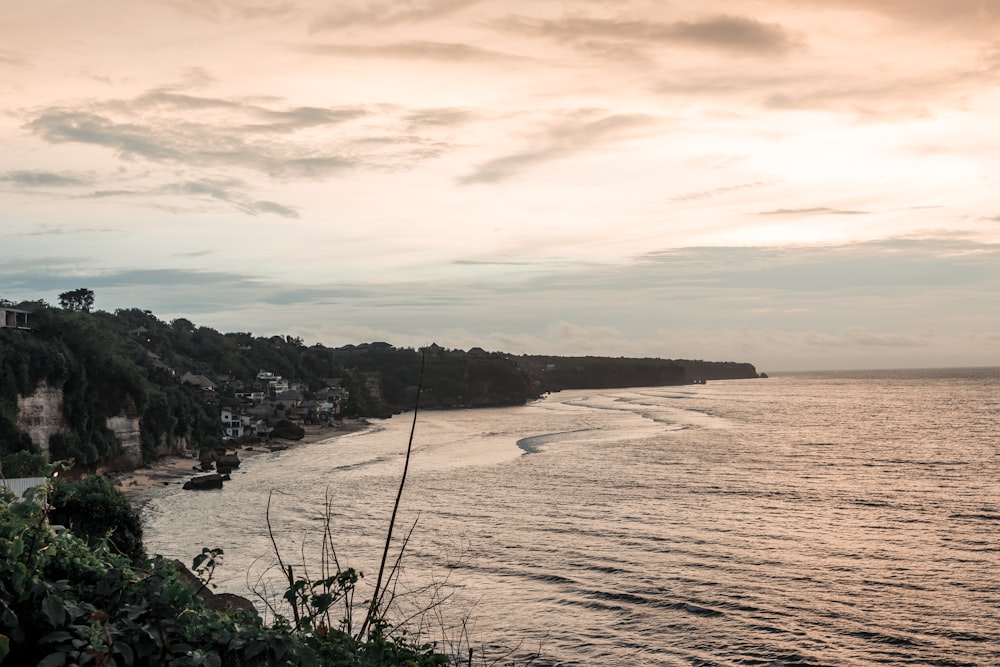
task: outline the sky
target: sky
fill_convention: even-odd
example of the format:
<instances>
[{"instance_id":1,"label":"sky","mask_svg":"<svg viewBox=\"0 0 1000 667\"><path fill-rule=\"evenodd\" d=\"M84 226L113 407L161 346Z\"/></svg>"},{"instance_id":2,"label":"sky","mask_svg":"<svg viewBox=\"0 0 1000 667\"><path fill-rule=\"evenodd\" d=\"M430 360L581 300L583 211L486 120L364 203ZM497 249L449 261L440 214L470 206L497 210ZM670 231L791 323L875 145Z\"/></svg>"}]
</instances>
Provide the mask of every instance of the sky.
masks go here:
<instances>
[{"instance_id":1,"label":"sky","mask_svg":"<svg viewBox=\"0 0 1000 667\"><path fill-rule=\"evenodd\" d=\"M97 309L144 308L166 321L182 317L217 330L290 335L331 346L370 341L545 354L661 357L751 362L759 371L1000 365L1000 0L612 0L338 0L121 0L0 2L0 298L57 301L60 291L92 288Z\"/></svg>"}]
</instances>

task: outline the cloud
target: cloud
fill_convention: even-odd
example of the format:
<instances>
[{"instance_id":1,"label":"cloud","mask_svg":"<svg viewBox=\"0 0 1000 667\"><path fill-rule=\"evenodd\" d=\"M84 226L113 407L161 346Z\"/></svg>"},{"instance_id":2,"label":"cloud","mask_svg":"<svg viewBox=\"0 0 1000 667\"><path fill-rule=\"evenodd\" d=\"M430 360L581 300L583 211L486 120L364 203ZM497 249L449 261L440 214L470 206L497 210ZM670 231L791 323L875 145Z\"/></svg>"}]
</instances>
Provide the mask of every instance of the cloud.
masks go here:
<instances>
[{"instance_id":1,"label":"cloud","mask_svg":"<svg viewBox=\"0 0 1000 667\"><path fill-rule=\"evenodd\" d=\"M755 181L756 182L744 183L731 186L726 186L705 190L688 192L669 197L668 200L681 202L703 200L734 192L765 187L772 184L771 182Z\"/></svg>"},{"instance_id":2,"label":"cloud","mask_svg":"<svg viewBox=\"0 0 1000 667\"><path fill-rule=\"evenodd\" d=\"M131 198L174 213L189 212L181 207L167 206L160 203L156 199L179 197L199 201L212 200L224 203L245 214L253 216L264 214L272 214L287 218L297 219L301 216L295 208L274 202L255 200L247 193L253 188L247 183L239 179L229 178L204 178L182 181L171 182L155 186L108 190L95 190L77 197L83 199Z\"/></svg>"},{"instance_id":3,"label":"cloud","mask_svg":"<svg viewBox=\"0 0 1000 667\"><path fill-rule=\"evenodd\" d=\"M299 50L310 53L363 58L382 57L405 59L418 59L451 63L457 63L487 61L505 61L528 60L524 57L467 44L416 40L374 45L340 44L312 45L299 47Z\"/></svg>"},{"instance_id":4,"label":"cloud","mask_svg":"<svg viewBox=\"0 0 1000 667\"><path fill-rule=\"evenodd\" d=\"M972 27L987 31L995 30L996 21L1000 18L1000 5L994 0L806 0L806 2L828 9L840 6L879 14L910 23L919 23L936 27Z\"/></svg>"},{"instance_id":5,"label":"cloud","mask_svg":"<svg viewBox=\"0 0 1000 667\"><path fill-rule=\"evenodd\" d=\"M659 22L644 20L627 20L575 17L570 16L552 20L510 16L496 23L497 27L509 31L548 38L567 43L587 43L588 39L599 38L651 45L689 45L751 55L783 55L798 47L798 43L783 26L738 16L721 15L692 21Z\"/></svg>"},{"instance_id":6,"label":"cloud","mask_svg":"<svg viewBox=\"0 0 1000 667\"><path fill-rule=\"evenodd\" d=\"M26 128L49 143L61 143L72 142L98 145L114 149L121 155L129 157L142 156L148 159L180 161L185 153L165 137L158 137L151 128L129 123L118 123L106 117L91 113L66 109L50 109L28 122Z\"/></svg>"},{"instance_id":7,"label":"cloud","mask_svg":"<svg viewBox=\"0 0 1000 667\"><path fill-rule=\"evenodd\" d=\"M637 259L637 264L629 270L618 269L615 273L630 284L662 284L668 281L671 285L709 287L715 290L774 290L805 293L868 292L889 295L908 290L989 287L1000 280L1000 273L992 264L1000 268L1000 245L977 243L959 238L930 238L926 239L895 239L843 245L770 248L692 248L651 253Z\"/></svg>"},{"instance_id":8,"label":"cloud","mask_svg":"<svg viewBox=\"0 0 1000 667\"><path fill-rule=\"evenodd\" d=\"M393 25L403 23L416 23L452 14L477 3L481 0L343 0L333 4L333 8L317 18L310 24L312 31L334 30L363 25Z\"/></svg>"},{"instance_id":9,"label":"cloud","mask_svg":"<svg viewBox=\"0 0 1000 667\"><path fill-rule=\"evenodd\" d=\"M85 144L112 150L121 160L139 160L195 168L224 167L256 171L275 179L319 179L358 168L398 169L438 157L445 146L438 139L398 134L398 119L389 114L406 115L410 112L387 106L376 111L360 107L320 107L300 106L285 108L248 103L242 100L195 96L158 89L131 99L95 102L75 108L55 106L33 111L26 119L23 127L39 138L52 144L71 143ZM391 129L393 150L364 151L372 127L380 122ZM300 137L298 133L323 129L325 140L317 141L314 136ZM362 119L371 119L362 132L354 123Z\"/></svg>"},{"instance_id":10,"label":"cloud","mask_svg":"<svg viewBox=\"0 0 1000 667\"><path fill-rule=\"evenodd\" d=\"M13 236L22 236L26 237L35 236L59 236L71 234L79 234L84 233L88 234L97 233L106 233L116 231L114 228L88 228L76 227L76 228L44 224L32 226L31 230L20 234L13 234Z\"/></svg>"},{"instance_id":11,"label":"cloud","mask_svg":"<svg viewBox=\"0 0 1000 667\"><path fill-rule=\"evenodd\" d=\"M293 16L298 12L295 3L285 1L273 2L262 0L251 1L247 0L158 0L163 4L171 7L183 13L192 15L215 23L219 23L234 19L255 20L259 19L273 21Z\"/></svg>"},{"instance_id":12,"label":"cloud","mask_svg":"<svg viewBox=\"0 0 1000 667\"><path fill-rule=\"evenodd\" d=\"M282 217L298 219L300 216L296 209L284 205L269 201L255 201L243 204L245 211L252 214L263 213L271 213Z\"/></svg>"},{"instance_id":13,"label":"cloud","mask_svg":"<svg viewBox=\"0 0 1000 667\"><path fill-rule=\"evenodd\" d=\"M330 344L360 341L330 323L329 313L336 308L338 322L350 322L360 330L383 331L376 337L404 345L437 343L452 347L482 347L513 352L650 356L745 360L772 368L911 366L934 359L967 363L988 353L986 333L972 349L959 349L958 337L997 330L997 314L986 306L1000 288L1000 245L941 238L905 239L827 247L777 248L691 248L654 253L615 265L582 265L566 261L500 272L474 271L484 260L459 264L451 276L434 280L353 280L349 276L306 287L268 276L265 271L200 271L189 267L204 251L184 256L184 268L92 270L93 257L15 259L0 268L0 282L29 299L83 285L98 292L101 307L150 307L161 317L192 317L223 330L267 329L264 333L292 333Z\"/></svg>"},{"instance_id":14,"label":"cloud","mask_svg":"<svg viewBox=\"0 0 1000 667\"><path fill-rule=\"evenodd\" d=\"M811 109L837 109L851 112L862 117L883 118L889 121L898 121L903 117L926 117L947 103L964 109L971 89L986 86L994 86L1000 78L1000 64L990 61L978 61L971 64L946 60L913 73L898 74L891 70L873 75L865 73L849 76L835 74L823 78L811 77L785 83L777 82L770 92L764 86L758 89L764 108L776 110Z\"/></svg>"},{"instance_id":15,"label":"cloud","mask_svg":"<svg viewBox=\"0 0 1000 667\"><path fill-rule=\"evenodd\" d=\"M27 65L27 60L19 55L5 50L0 49L0 65L4 65L16 67L21 67Z\"/></svg>"},{"instance_id":16,"label":"cloud","mask_svg":"<svg viewBox=\"0 0 1000 667\"><path fill-rule=\"evenodd\" d=\"M11 170L0 174L0 182L12 183L17 186L51 188L84 186L93 182L92 177L68 172L59 173L40 170Z\"/></svg>"},{"instance_id":17,"label":"cloud","mask_svg":"<svg viewBox=\"0 0 1000 667\"><path fill-rule=\"evenodd\" d=\"M242 122L235 127L239 130L255 133L292 133L300 130L335 125L367 116L371 113L362 107L329 108L301 106L288 109L272 109L238 100L194 96L174 92L168 89L160 89L143 94L124 106L128 112L134 114L152 111L172 111L177 112L223 110L243 117Z\"/></svg>"},{"instance_id":18,"label":"cloud","mask_svg":"<svg viewBox=\"0 0 1000 667\"><path fill-rule=\"evenodd\" d=\"M494 260L483 260L461 259L453 262L454 265L475 266L536 266L542 264L542 262L533 261L505 260L498 259Z\"/></svg>"},{"instance_id":19,"label":"cloud","mask_svg":"<svg viewBox=\"0 0 1000 667\"><path fill-rule=\"evenodd\" d=\"M967 40L951 42L942 38L934 43L934 58L928 57L922 67L915 67L913 59L905 60L906 46L886 47L883 53L866 52L865 58L871 61L871 67L850 59L830 45L819 45L801 58L789 59L778 68L760 69L734 62L723 68L689 68L675 72L665 69L654 89L661 94L682 100L691 98L739 100L743 114L759 107L770 111L807 110L833 110L860 118L898 122L905 118L926 118L945 107L967 112L969 99L978 91L995 87L1000 77L1000 52L984 53L982 49L971 50ZM892 33L886 39L899 37Z\"/></svg>"},{"instance_id":20,"label":"cloud","mask_svg":"<svg viewBox=\"0 0 1000 667\"><path fill-rule=\"evenodd\" d=\"M837 334L827 334L812 332L804 336L805 342L810 345L819 346L848 346L904 348L912 348L929 346L935 342L935 335L933 331L926 331L918 333L877 333L861 327L851 327Z\"/></svg>"},{"instance_id":21,"label":"cloud","mask_svg":"<svg viewBox=\"0 0 1000 667\"><path fill-rule=\"evenodd\" d=\"M443 126L448 127L462 125L480 118L480 114L468 109L450 107L452 108L435 108L414 110L404 115L403 119L412 127Z\"/></svg>"},{"instance_id":22,"label":"cloud","mask_svg":"<svg viewBox=\"0 0 1000 667\"><path fill-rule=\"evenodd\" d=\"M872 212L868 211L835 209L824 207L815 207L813 208L789 209L777 209L758 212L758 215L773 216L790 216L813 215L867 215Z\"/></svg>"},{"instance_id":23,"label":"cloud","mask_svg":"<svg viewBox=\"0 0 1000 667\"><path fill-rule=\"evenodd\" d=\"M634 114L613 114L593 119L586 117L571 116L546 128L542 134L534 140L534 147L490 160L479 165L469 174L458 180L461 184L496 183L513 177L522 171L541 164L587 152L624 138L628 135L628 131L652 123L653 117Z\"/></svg>"},{"instance_id":24,"label":"cloud","mask_svg":"<svg viewBox=\"0 0 1000 667\"><path fill-rule=\"evenodd\" d=\"M155 191L159 194L164 193L197 196L204 196L227 203L243 213L253 216L261 214L273 214L283 217L296 219L300 217L298 211L291 207L268 201L257 201L249 200L244 192L247 188L245 183L236 179L215 179L207 180L189 181L162 186Z\"/></svg>"},{"instance_id":25,"label":"cloud","mask_svg":"<svg viewBox=\"0 0 1000 667\"><path fill-rule=\"evenodd\" d=\"M261 19L272 20L291 16L297 13L297 8L295 3L291 2L249 2L246 0L238 0L231 2L230 6L237 15L250 20Z\"/></svg>"}]
</instances>

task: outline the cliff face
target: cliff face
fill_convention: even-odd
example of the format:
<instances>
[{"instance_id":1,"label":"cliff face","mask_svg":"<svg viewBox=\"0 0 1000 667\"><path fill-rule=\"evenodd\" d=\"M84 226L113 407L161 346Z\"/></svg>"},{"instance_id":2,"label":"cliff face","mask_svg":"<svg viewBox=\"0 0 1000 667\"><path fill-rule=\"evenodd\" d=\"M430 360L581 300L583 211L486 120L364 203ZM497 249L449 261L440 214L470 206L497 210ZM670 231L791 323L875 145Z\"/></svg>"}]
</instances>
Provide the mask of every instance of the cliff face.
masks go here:
<instances>
[{"instance_id":1,"label":"cliff face","mask_svg":"<svg viewBox=\"0 0 1000 667\"><path fill-rule=\"evenodd\" d=\"M168 456L190 456L198 452L192 450L188 438L179 436L173 436L163 435L157 443L153 451L154 458L160 458Z\"/></svg>"},{"instance_id":2,"label":"cliff face","mask_svg":"<svg viewBox=\"0 0 1000 667\"><path fill-rule=\"evenodd\" d=\"M668 360L645 358L567 357L532 355L521 355L518 363L531 375L540 392L567 389L586 389L681 385L686 382L684 369L676 363Z\"/></svg>"},{"instance_id":3,"label":"cliff face","mask_svg":"<svg viewBox=\"0 0 1000 667\"><path fill-rule=\"evenodd\" d=\"M121 452L114 462L115 467L133 469L143 464L140 431L140 420L122 415L113 417L107 418L106 422L107 428L113 432Z\"/></svg>"},{"instance_id":4,"label":"cliff face","mask_svg":"<svg viewBox=\"0 0 1000 667\"><path fill-rule=\"evenodd\" d=\"M17 401L18 411L16 424L18 428L28 434L34 444L48 460L49 457L49 438L53 435L67 430L67 425L63 417L63 392L61 388L52 387L42 382L30 396L18 396Z\"/></svg>"},{"instance_id":5,"label":"cliff face","mask_svg":"<svg viewBox=\"0 0 1000 667\"><path fill-rule=\"evenodd\" d=\"M673 362L684 368L687 381L702 379L703 380L748 379L760 377L752 364L743 362L717 362L690 360L677 360Z\"/></svg>"},{"instance_id":6,"label":"cliff face","mask_svg":"<svg viewBox=\"0 0 1000 667\"><path fill-rule=\"evenodd\" d=\"M56 433L68 432L69 428L63 416L64 393L61 388L41 383L31 395L18 397L17 427L29 435L33 443L41 452L46 459L50 459L49 438ZM119 447L120 454L107 464L109 468L124 469L133 469L143 464L143 455L141 443L141 423L139 418L121 415L106 418L106 427L112 432ZM185 456L190 455L188 439L181 437L163 437L155 449L154 456L180 455Z\"/></svg>"}]
</instances>

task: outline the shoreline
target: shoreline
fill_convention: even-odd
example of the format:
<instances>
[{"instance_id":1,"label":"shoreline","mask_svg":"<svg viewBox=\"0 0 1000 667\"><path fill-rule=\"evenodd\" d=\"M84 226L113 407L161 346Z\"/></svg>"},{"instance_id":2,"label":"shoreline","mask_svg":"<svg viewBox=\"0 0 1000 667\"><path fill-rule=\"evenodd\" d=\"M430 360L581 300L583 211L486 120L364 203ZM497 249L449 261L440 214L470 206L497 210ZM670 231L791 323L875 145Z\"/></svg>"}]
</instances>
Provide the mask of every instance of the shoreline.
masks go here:
<instances>
[{"instance_id":1,"label":"shoreline","mask_svg":"<svg viewBox=\"0 0 1000 667\"><path fill-rule=\"evenodd\" d=\"M140 505L147 494L155 489L173 484L182 484L193 476L205 473L199 469L199 458L173 455L161 458L143 467L113 475L115 486L124 494L133 505ZM297 440L274 438L267 444L241 445L226 451L235 451L241 462L288 448L314 443L365 430L370 427L370 423L364 418L345 420L337 425L304 425L305 433L304 437Z\"/></svg>"}]
</instances>

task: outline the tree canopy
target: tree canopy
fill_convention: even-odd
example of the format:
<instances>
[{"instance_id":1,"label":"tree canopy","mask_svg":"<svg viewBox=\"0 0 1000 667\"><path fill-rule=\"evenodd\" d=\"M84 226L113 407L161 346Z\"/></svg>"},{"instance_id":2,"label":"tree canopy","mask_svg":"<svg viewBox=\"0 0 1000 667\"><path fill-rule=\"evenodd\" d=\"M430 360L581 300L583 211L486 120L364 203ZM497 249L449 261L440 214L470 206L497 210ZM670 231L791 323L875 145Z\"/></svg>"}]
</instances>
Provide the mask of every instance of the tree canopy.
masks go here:
<instances>
[{"instance_id":1,"label":"tree canopy","mask_svg":"<svg viewBox=\"0 0 1000 667\"><path fill-rule=\"evenodd\" d=\"M68 310L89 312L93 306L94 302L94 292L86 288L78 288L78 289L67 291L59 294L59 302L61 307Z\"/></svg>"}]
</instances>

